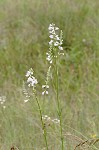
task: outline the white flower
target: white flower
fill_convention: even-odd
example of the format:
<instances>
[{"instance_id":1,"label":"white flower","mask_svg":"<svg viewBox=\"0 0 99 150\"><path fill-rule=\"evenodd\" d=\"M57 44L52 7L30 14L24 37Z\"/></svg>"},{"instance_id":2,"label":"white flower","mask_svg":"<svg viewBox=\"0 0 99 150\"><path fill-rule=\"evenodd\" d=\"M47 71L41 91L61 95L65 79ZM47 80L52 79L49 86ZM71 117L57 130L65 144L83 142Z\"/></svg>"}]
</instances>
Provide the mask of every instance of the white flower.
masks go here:
<instances>
[{"instance_id":1,"label":"white flower","mask_svg":"<svg viewBox=\"0 0 99 150\"><path fill-rule=\"evenodd\" d=\"M43 91L42 94L43 96L45 93L45 91Z\"/></svg>"},{"instance_id":2,"label":"white flower","mask_svg":"<svg viewBox=\"0 0 99 150\"><path fill-rule=\"evenodd\" d=\"M57 27L55 27L55 30L59 30L59 28Z\"/></svg>"},{"instance_id":3,"label":"white flower","mask_svg":"<svg viewBox=\"0 0 99 150\"><path fill-rule=\"evenodd\" d=\"M49 36L51 40L50 40L49 44L50 48L49 47L50 51L49 49L49 55L51 56L47 56L47 60L48 60L50 64L51 62L52 64L53 60L54 55L55 57L61 53L62 52L59 52L63 50L62 43L63 45L63 41L62 37L63 33L64 32L60 31L60 37L58 33L59 28L54 26L56 25L52 23L51 25L50 23L48 30L49 28ZM56 52L54 53L53 54L54 46L56 48Z\"/></svg>"},{"instance_id":4,"label":"white flower","mask_svg":"<svg viewBox=\"0 0 99 150\"><path fill-rule=\"evenodd\" d=\"M51 59L50 64L52 64L52 60Z\"/></svg>"},{"instance_id":5,"label":"white flower","mask_svg":"<svg viewBox=\"0 0 99 150\"><path fill-rule=\"evenodd\" d=\"M46 91L47 96L48 95L48 91Z\"/></svg>"},{"instance_id":6,"label":"white flower","mask_svg":"<svg viewBox=\"0 0 99 150\"><path fill-rule=\"evenodd\" d=\"M38 80L34 78L36 77L31 76L33 77L29 77L27 80L27 81L29 84L28 83L29 87L31 86L34 87L38 82L36 81Z\"/></svg>"},{"instance_id":7,"label":"white flower","mask_svg":"<svg viewBox=\"0 0 99 150\"><path fill-rule=\"evenodd\" d=\"M46 88L49 88L49 85L46 85Z\"/></svg>"},{"instance_id":8,"label":"white flower","mask_svg":"<svg viewBox=\"0 0 99 150\"><path fill-rule=\"evenodd\" d=\"M83 39L82 42L85 43L86 41L86 39Z\"/></svg>"},{"instance_id":9,"label":"white flower","mask_svg":"<svg viewBox=\"0 0 99 150\"><path fill-rule=\"evenodd\" d=\"M32 78L30 77L28 77L27 82L32 82Z\"/></svg>"},{"instance_id":10,"label":"white flower","mask_svg":"<svg viewBox=\"0 0 99 150\"><path fill-rule=\"evenodd\" d=\"M59 30L58 32L59 28L54 26L56 25L52 23L53 24L50 24L48 28L49 32L50 41L49 42L49 50L46 54L46 60L51 64L55 61L53 60L58 57L59 54L60 56L62 49L63 51L62 43L63 39L62 41L62 30L60 33L60 37L58 33L59 33ZM47 72L46 82L45 80L46 84L41 86L43 87L41 88L44 88L44 92L43 90L42 95L48 94L48 90L49 86L48 87L49 79L52 78L51 69L51 65L50 65Z\"/></svg>"},{"instance_id":11,"label":"white flower","mask_svg":"<svg viewBox=\"0 0 99 150\"><path fill-rule=\"evenodd\" d=\"M55 37L52 35L48 36L52 39Z\"/></svg>"},{"instance_id":12,"label":"white flower","mask_svg":"<svg viewBox=\"0 0 99 150\"><path fill-rule=\"evenodd\" d=\"M51 24L50 24L48 28L48 30L52 30L53 28Z\"/></svg>"},{"instance_id":13,"label":"white flower","mask_svg":"<svg viewBox=\"0 0 99 150\"><path fill-rule=\"evenodd\" d=\"M51 60L49 56L45 59L49 61Z\"/></svg>"},{"instance_id":14,"label":"white flower","mask_svg":"<svg viewBox=\"0 0 99 150\"><path fill-rule=\"evenodd\" d=\"M50 52L45 54L47 55L47 56L46 60L49 61L50 65L52 62L52 57Z\"/></svg>"},{"instance_id":15,"label":"white flower","mask_svg":"<svg viewBox=\"0 0 99 150\"><path fill-rule=\"evenodd\" d=\"M31 74L29 70L28 72L27 70L26 77L30 76L30 74Z\"/></svg>"},{"instance_id":16,"label":"white flower","mask_svg":"<svg viewBox=\"0 0 99 150\"><path fill-rule=\"evenodd\" d=\"M1 96L0 98L0 102L1 104L5 103L6 99L6 96Z\"/></svg>"},{"instance_id":17,"label":"white flower","mask_svg":"<svg viewBox=\"0 0 99 150\"><path fill-rule=\"evenodd\" d=\"M45 88L46 86L47 85L42 85L42 88Z\"/></svg>"},{"instance_id":18,"label":"white flower","mask_svg":"<svg viewBox=\"0 0 99 150\"><path fill-rule=\"evenodd\" d=\"M59 48L58 46L59 50L63 50L63 47L59 46Z\"/></svg>"},{"instance_id":19,"label":"white flower","mask_svg":"<svg viewBox=\"0 0 99 150\"><path fill-rule=\"evenodd\" d=\"M49 85L42 85L42 88L49 88Z\"/></svg>"},{"instance_id":20,"label":"white flower","mask_svg":"<svg viewBox=\"0 0 99 150\"><path fill-rule=\"evenodd\" d=\"M53 35L55 35L55 30L53 29L54 30L50 30L49 33Z\"/></svg>"},{"instance_id":21,"label":"white flower","mask_svg":"<svg viewBox=\"0 0 99 150\"><path fill-rule=\"evenodd\" d=\"M1 104L3 104L3 101L1 101Z\"/></svg>"},{"instance_id":22,"label":"white flower","mask_svg":"<svg viewBox=\"0 0 99 150\"><path fill-rule=\"evenodd\" d=\"M57 119L52 119L52 118L46 115L43 115L42 118L44 120L49 122L49 121L54 123L55 124L59 124L60 122L60 120L56 118Z\"/></svg>"},{"instance_id":23,"label":"white flower","mask_svg":"<svg viewBox=\"0 0 99 150\"><path fill-rule=\"evenodd\" d=\"M54 25L56 24L50 24L48 28L49 31L54 29Z\"/></svg>"},{"instance_id":24,"label":"white flower","mask_svg":"<svg viewBox=\"0 0 99 150\"><path fill-rule=\"evenodd\" d=\"M55 36L56 40L59 40L60 42L60 37L59 39L58 35Z\"/></svg>"},{"instance_id":25,"label":"white flower","mask_svg":"<svg viewBox=\"0 0 99 150\"><path fill-rule=\"evenodd\" d=\"M56 41L54 44L54 46L58 46L59 44L60 43Z\"/></svg>"},{"instance_id":26,"label":"white flower","mask_svg":"<svg viewBox=\"0 0 99 150\"><path fill-rule=\"evenodd\" d=\"M3 106L4 110L6 107L7 106Z\"/></svg>"},{"instance_id":27,"label":"white flower","mask_svg":"<svg viewBox=\"0 0 99 150\"><path fill-rule=\"evenodd\" d=\"M26 77L32 76L30 75L33 75L33 72L32 67L31 70L30 68L28 72L27 70Z\"/></svg>"},{"instance_id":28,"label":"white flower","mask_svg":"<svg viewBox=\"0 0 99 150\"><path fill-rule=\"evenodd\" d=\"M47 92L46 90L42 92L42 95L46 94L47 96L48 94L48 90Z\"/></svg>"},{"instance_id":29,"label":"white flower","mask_svg":"<svg viewBox=\"0 0 99 150\"><path fill-rule=\"evenodd\" d=\"M49 85L42 85L42 88L45 89L42 93L43 96L45 94L48 95L48 91Z\"/></svg>"},{"instance_id":30,"label":"white flower","mask_svg":"<svg viewBox=\"0 0 99 150\"><path fill-rule=\"evenodd\" d=\"M0 103L4 109L5 108L7 107L4 105L6 101L6 96L0 96Z\"/></svg>"},{"instance_id":31,"label":"white flower","mask_svg":"<svg viewBox=\"0 0 99 150\"><path fill-rule=\"evenodd\" d=\"M25 102L24 103L28 102L30 100L28 99L23 101Z\"/></svg>"},{"instance_id":32,"label":"white flower","mask_svg":"<svg viewBox=\"0 0 99 150\"><path fill-rule=\"evenodd\" d=\"M54 119L51 121L57 124L60 123L60 120L56 118L57 119Z\"/></svg>"},{"instance_id":33,"label":"white flower","mask_svg":"<svg viewBox=\"0 0 99 150\"><path fill-rule=\"evenodd\" d=\"M37 79L33 76L33 69L31 69L33 68L29 69L29 71L27 71L26 77L28 77L27 82L29 87L32 87L30 86L34 87L36 87L34 86L38 83Z\"/></svg>"},{"instance_id":34,"label":"white flower","mask_svg":"<svg viewBox=\"0 0 99 150\"><path fill-rule=\"evenodd\" d=\"M53 41L52 39L49 43L49 45L52 45Z\"/></svg>"}]
</instances>

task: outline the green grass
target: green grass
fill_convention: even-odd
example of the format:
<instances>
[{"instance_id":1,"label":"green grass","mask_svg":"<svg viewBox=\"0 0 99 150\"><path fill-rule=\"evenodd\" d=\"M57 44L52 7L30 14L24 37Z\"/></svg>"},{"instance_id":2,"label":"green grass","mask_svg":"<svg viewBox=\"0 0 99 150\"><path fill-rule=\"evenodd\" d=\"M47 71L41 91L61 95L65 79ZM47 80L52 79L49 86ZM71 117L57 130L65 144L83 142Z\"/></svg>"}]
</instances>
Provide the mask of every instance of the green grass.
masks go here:
<instances>
[{"instance_id":1,"label":"green grass","mask_svg":"<svg viewBox=\"0 0 99 150\"><path fill-rule=\"evenodd\" d=\"M61 58L59 80L60 84L59 86L60 90L59 95L62 105L62 115L63 121L65 150L73 150L77 144L81 143L80 137L84 141L92 138L92 136L96 134L96 138L99 138L99 11L98 7L99 3L98 0L93 1L91 0L74 0L70 1L66 0L37 0L23 0L19 1L13 0L1 0L0 3L0 96L6 96L6 109L2 109L2 105L0 105L0 150L10 150L12 145L21 150L27 149L28 150L43 150L45 146L42 134L41 126L38 109L36 101L32 100L28 103L24 103L25 96L22 91L23 80L25 80L25 74L28 69L32 67L35 71L35 76L39 79L38 95L44 115L45 114L53 118L58 118L56 107L55 95L51 87L49 96L43 99L41 95L41 86L44 82L46 75L47 68L46 57L46 51L49 49L48 44L49 40L48 35L48 27L51 22L55 23L63 32L63 37L64 41L63 44L65 55ZM60 139L59 126L51 123L47 125L49 150L61 150L61 143ZM93 146L88 149L96 150L95 145L99 150L99 141Z\"/></svg>"}]
</instances>

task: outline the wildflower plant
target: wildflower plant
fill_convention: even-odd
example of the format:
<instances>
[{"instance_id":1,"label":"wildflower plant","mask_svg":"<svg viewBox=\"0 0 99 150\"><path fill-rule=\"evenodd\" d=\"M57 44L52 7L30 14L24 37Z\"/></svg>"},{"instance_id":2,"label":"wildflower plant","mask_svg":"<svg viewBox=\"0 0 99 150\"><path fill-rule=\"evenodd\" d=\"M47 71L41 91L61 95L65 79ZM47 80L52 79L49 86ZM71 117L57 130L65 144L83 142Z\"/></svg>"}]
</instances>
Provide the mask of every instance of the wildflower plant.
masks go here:
<instances>
[{"instance_id":1,"label":"wildflower plant","mask_svg":"<svg viewBox=\"0 0 99 150\"><path fill-rule=\"evenodd\" d=\"M48 58L46 58L49 63L52 64L54 57L58 57L58 55L63 54L64 54L63 51L63 46L62 48L63 41L62 36L63 34L61 29L60 37L58 34L59 30L59 28L54 25L56 24L51 23L53 24L50 24L48 29L49 31L49 39L50 37L49 46L49 51L46 53L47 57Z\"/></svg>"},{"instance_id":2,"label":"wildflower plant","mask_svg":"<svg viewBox=\"0 0 99 150\"><path fill-rule=\"evenodd\" d=\"M43 120L41 107L38 99L36 91L36 87L38 83L37 79L35 78L33 74L34 74L34 72L32 68L28 70L26 74L27 79L27 83L29 87L33 89L33 94L36 100L38 107L40 115L40 119L41 121L42 127L44 138L46 145L47 150L48 150L48 147L46 135L46 129L44 128L44 124ZM26 96L28 96L27 92L25 90ZM29 101L27 100L23 101L25 102Z\"/></svg>"},{"instance_id":3,"label":"wildflower plant","mask_svg":"<svg viewBox=\"0 0 99 150\"><path fill-rule=\"evenodd\" d=\"M62 150L64 149L63 139L62 126L62 113L61 104L59 98L59 62L61 53L63 55L64 55L63 46L62 48L63 41L63 37L62 39L63 34L62 29L59 33L59 28L54 25L56 24L51 23L53 24L50 24L48 28L49 32L49 39L50 37L49 45L49 50L46 54L46 60L48 61L49 67L47 73L47 77L45 82L46 84L41 87L46 89L42 92L42 95L47 94L48 94L48 91L49 85L48 85L50 77L51 77L51 72L53 68L55 75L55 84L54 88L55 86L56 96L57 106L58 112L57 110L58 114L60 127L60 131L61 139Z\"/></svg>"},{"instance_id":4,"label":"wildflower plant","mask_svg":"<svg viewBox=\"0 0 99 150\"><path fill-rule=\"evenodd\" d=\"M37 83L37 79L33 76L33 69L31 69L33 68L29 69L29 72L28 70L26 74L27 80L27 82L29 87L33 87L33 91L35 87L38 82Z\"/></svg>"},{"instance_id":5,"label":"wildflower plant","mask_svg":"<svg viewBox=\"0 0 99 150\"><path fill-rule=\"evenodd\" d=\"M64 145L62 126L62 112L61 105L60 101L61 102L59 98L59 62L61 53L63 55L64 55L63 46L62 48L63 41L63 37L62 39L63 34L62 30L59 35L59 28L54 25L56 24L51 23L53 24L50 24L48 29L49 31L49 36L50 40L49 45L49 51L46 53L47 57L48 58L46 58L50 65L52 66L52 65L54 66L55 76L56 82L55 80L55 85L56 97L58 113L60 126L60 130L61 142L62 150L64 149Z\"/></svg>"},{"instance_id":6,"label":"wildflower plant","mask_svg":"<svg viewBox=\"0 0 99 150\"><path fill-rule=\"evenodd\" d=\"M47 116L42 115L42 111L41 108L37 95L36 91L36 87L38 83L37 79L34 76L34 72L32 68L28 70L26 74L28 87L31 88L33 88L33 93L35 97L39 110L40 115L40 119L42 124L43 133L46 145L46 149L48 150L47 135L46 128L44 126L44 120L50 121L57 124L58 123L60 127L60 132L61 140L62 150L64 149L63 137L62 126L62 112L61 105L59 97L59 65L60 54L64 55L63 46L62 48L63 41L62 36L63 34L61 30L59 33L59 28L55 26L55 24L51 23L48 28L49 32L49 39L50 37L49 46L49 50L46 54L46 59L48 62L49 67L48 68L46 77L45 82L44 86L43 84L42 86L43 92L42 90L42 95L48 95L49 93L49 82L52 77L52 69L54 70L55 74L55 87L56 99L57 103L58 115L59 119L52 119L46 115ZM24 90L27 97L28 97L28 95L26 91ZM26 103L29 100L25 100Z\"/></svg>"},{"instance_id":7,"label":"wildflower plant","mask_svg":"<svg viewBox=\"0 0 99 150\"><path fill-rule=\"evenodd\" d=\"M53 24L50 24L48 28L49 32L49 39L50 37L49 46L49 50L50 51L46 52L46 60L48 61L49 65L47 73L46 82L45 80L45 85L42 85L42 88L44 88L44 92L43 90L42 95L47 94L48 94L49 84L48 86L49 81L52 76L51 73L52 75L51 70L52 66L58 61L55 60L58 60L59 55L62 55L60 54L64 55L62 44L63 44L63 40L62 36L63 34L62 29L59 36L59 28L54 25L56 24L51 23Z\"/></svg>"}]
</instances>

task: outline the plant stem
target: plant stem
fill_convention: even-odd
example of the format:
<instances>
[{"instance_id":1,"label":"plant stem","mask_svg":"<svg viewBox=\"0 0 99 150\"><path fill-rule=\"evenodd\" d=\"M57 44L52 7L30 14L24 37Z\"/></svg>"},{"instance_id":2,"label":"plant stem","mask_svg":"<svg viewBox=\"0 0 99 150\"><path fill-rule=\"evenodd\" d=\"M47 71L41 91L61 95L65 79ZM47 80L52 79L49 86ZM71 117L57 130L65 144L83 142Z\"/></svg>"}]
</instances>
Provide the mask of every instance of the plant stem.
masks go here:
<instances>
[{"instance_id":1,"label":"plant stem","mask_svg":"<svg viewBox=\"0 0 99 150\"><path fill-rule=\"evenodd\" d=\"M58 56L56 59L56 96L58 108L58 114L60 121L60 130L61 138L61 142L62 150L64 149L64 143L63 138L62 125L62 112L60 104L59 95L59 78L58 65Z\"/></svg>"},{"instance_id":2,"label":"plant stem","mask_svg":"<svg viewBox=\"0 0 99 150\"><path fill-rule=\"evenodd\" d=\"M37 104L39 109L40 117L40 121L41 119L43 133L46 146L46 149L48 150L47 135L46 131L42 117L42 112L38 99L36 95L35 94Z\"/></svg>"}]
</instances>

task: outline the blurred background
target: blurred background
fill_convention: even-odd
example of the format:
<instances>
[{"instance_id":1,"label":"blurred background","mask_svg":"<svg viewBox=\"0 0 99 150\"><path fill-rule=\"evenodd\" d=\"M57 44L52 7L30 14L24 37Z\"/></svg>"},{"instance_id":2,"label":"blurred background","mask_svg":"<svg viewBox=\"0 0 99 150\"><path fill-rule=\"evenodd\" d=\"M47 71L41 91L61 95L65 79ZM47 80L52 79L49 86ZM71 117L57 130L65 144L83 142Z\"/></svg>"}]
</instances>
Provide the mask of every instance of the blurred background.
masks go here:
<instances>
[{"instance_id":1,"label":"blurred background","mask_svg":"<svg viewBox=\"0 0 99 150\"><path fill-rule=\"evenodd\" d=\"M30 150L32 146L36 150L40 150L44 143L35 139L34 140L35 134L38 140L40 134L36 135L38 128L39 124L37 111L37 107L34 101L30 100L32 101L24 106L23 82L25 80L25 74L30 67L34 69L36 78L39 80L39 90L38 94L40 99L43 100L40 94L42 91L41 86L44 82L46 76L46 72L48 67L46 60L46 53L49 48L48 44L49 40L48 27L50 23L55 23L63 32L63 46L65 55L61 59L60 68L60 97L62 101L63 106L63 110L64 126L65 132L69 132L78 136L83 137L73 130L78 131L88 139L93 138L99 138L99 1L97 0L54 0L0 0L0 98L5 95L5 103L6 109L3 109L2 104L0 106L0 149L2 150L9 149L13 145L18 145L20 150L22 150L28 146L27 150ZM45 105L47 106L43 112L51 116L57 116L57 112L55 112L55 107L53 106L53 102L55 98L54 93L52 88L49 95L46 99L48 100ZM67 141L67 150L72 150L75 142L75 140L71 138L66 140ZM49 142L52 146L50 149L60 149L56 143L53 148L53 140ZM35 107L33 108L31 107L31 103ZM30 120L34 119L34 123ZM73 131L69 128L72 127ZM54 133L51 130L50 133ZM35 144L33 146L33 140ZM97 144L97 145L99 149L99 144ZM47 107L49 104L49 108Z\"/></svg>"}]
</instances>

